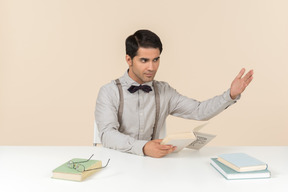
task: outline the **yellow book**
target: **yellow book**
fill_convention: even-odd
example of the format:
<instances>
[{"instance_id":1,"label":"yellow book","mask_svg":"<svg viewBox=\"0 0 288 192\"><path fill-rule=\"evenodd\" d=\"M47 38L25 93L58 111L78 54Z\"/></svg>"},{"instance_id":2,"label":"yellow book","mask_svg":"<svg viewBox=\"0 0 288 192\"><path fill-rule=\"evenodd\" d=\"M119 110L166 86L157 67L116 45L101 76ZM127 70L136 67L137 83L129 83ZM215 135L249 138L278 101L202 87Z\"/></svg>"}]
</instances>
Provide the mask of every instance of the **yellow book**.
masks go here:
<instances>
[{"instance_id":1,"label":"yellow book","mask_svg":"<svg viewBox=\"0 0 288 192\"><path fill-rule=\"evenodd\" d=\"M178 152L182 150L182 149L186 147L191 149L195 149L198 150L204 146L214 138L216 136L210 134L198 132L207 124L203 124L193 129L193 131L191 132L178 133L169 135L164 138L161 143L163 145L170 145L175 146L177 147L175 151L173 152Z\"/></svg>"}]
</instances>

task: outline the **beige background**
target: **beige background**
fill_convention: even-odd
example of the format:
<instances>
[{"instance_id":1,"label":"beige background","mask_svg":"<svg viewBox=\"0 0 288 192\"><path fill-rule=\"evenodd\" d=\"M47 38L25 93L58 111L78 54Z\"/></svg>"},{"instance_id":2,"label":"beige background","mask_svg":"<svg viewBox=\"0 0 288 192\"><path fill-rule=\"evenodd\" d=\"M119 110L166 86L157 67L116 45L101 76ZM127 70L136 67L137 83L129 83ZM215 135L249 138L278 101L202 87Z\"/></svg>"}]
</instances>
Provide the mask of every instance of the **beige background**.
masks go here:
<instances>
[{"instance_id":1,"label":"beige background","mask_svg":"<svg viewBox=\"0 0 288 192\"><path fill-rule=\"evenodd\" d=\"M159 34L164 46L160 67L156 79L166 81L184 95L200 100L207 99L226 90L241 68L254 69L255 73L253 82L247 89L238 103L213 119L203 131L219 135L209 145L287 145L288 123L288 21L288 1L282 0L259 1L251 0L216 0L196 1L191 0L167 1L147 0L143 1L125 0L90 1L56 0L0 0L0 145L91 145L93 141L94 108L99 87L122 75L126 69L124 41L127 36L142 28L149 29ZM169 132L191 129L201 122L170 117L167 123Z\"/></svg>"}]
</instances>

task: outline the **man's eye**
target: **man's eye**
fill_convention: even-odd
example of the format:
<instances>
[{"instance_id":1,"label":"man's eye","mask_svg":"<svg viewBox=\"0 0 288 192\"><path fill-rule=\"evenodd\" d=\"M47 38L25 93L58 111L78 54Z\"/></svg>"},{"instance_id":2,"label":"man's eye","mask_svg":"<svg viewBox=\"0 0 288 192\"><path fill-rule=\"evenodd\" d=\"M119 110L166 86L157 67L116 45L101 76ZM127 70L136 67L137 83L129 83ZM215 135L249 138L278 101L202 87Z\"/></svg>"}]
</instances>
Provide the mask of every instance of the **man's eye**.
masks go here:
<instances>
[{"instance_id":1,"label":"man's eye","mask_svg":"<svg viewBox=\"0 0 288 192\"><path fill-rule=\"evenodd\" d=\"M141 59L142 64L143 63L147 62L147 59Z\"/></svg>"},{"instance_id":2,"label":"man's eye","mask_svg":"<svg viewBox=\"0 0 288 192\"><path fill-rule=\"evenodd\" d=\"M152 61L154 62L158 61L159 58L156 58Z\"/></svg>"}]
</instances>

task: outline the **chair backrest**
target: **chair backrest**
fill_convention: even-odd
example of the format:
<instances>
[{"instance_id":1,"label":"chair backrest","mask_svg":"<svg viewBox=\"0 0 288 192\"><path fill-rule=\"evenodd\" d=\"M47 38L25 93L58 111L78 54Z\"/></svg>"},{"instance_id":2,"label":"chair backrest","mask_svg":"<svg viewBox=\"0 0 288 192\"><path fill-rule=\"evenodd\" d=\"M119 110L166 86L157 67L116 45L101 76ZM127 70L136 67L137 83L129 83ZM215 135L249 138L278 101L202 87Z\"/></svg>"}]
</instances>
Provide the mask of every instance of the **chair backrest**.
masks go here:
<instances>
[{"instance_id":1,"label":"chair backrest","mask_svg":"<svg viewBox=\"0 0 288 192\"><path fill-rule=\"evenodd\" d=\"M98 145L96 144L101 144L101 140L99 136L99 132L96 121L94 121L94 138L93 145L96 146Z\"/></svg>"}]
</instances>

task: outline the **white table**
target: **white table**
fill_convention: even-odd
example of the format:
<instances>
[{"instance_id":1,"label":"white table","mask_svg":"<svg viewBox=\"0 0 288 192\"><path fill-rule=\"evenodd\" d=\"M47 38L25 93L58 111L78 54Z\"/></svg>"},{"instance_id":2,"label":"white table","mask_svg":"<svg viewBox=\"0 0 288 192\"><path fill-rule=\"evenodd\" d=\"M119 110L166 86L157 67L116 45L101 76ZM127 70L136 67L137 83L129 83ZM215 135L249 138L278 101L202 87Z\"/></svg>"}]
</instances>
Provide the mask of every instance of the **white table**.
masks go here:
<instances>
[{"instance_id":1,"label":"white table","mask_svg":"<svg viewBox=\"0 0 288 192\"><path fill-rule=\"evenodd\" d=\"M163 158L156 158L144 157L120 152L100 147L73 147L39 146L35 147L31 146L0 146L0 188L2 192L16 191L43 192L66 191L64 192L83 191L96 192L103 191L154 191L172 192L185 191L244 191L248 192L253 191L261 192L265 191L282 192L288 192L288 146L242 147L205 147L199 151L185 149L178 153L171 154ZM269 169L272 173L272 178L268 179L238 180L225 180L209 163L210 158L223 153L231 153L233 152L244 152L268 163ZM93 175L82 182L75 182L55 179L51 179L52 170L63 163L73 158L88 158L91 154L95 154L93 159L102 160L104 165L110 157L111 161L108 167Z\"/></svg>"}]
</instances>

